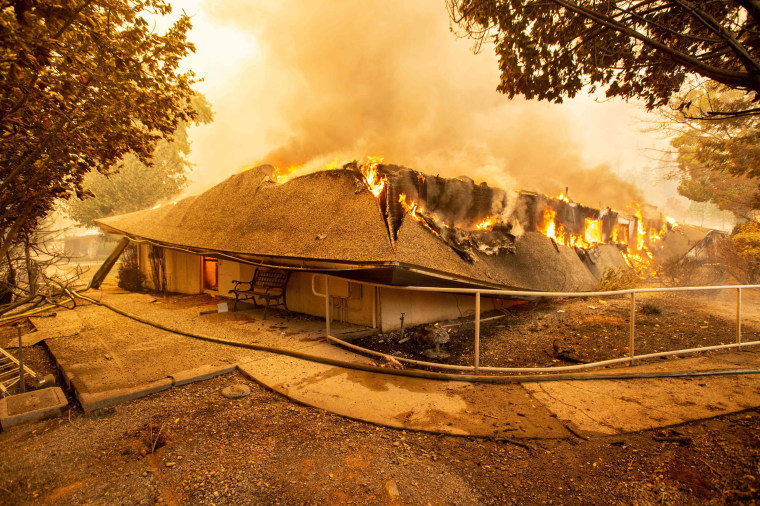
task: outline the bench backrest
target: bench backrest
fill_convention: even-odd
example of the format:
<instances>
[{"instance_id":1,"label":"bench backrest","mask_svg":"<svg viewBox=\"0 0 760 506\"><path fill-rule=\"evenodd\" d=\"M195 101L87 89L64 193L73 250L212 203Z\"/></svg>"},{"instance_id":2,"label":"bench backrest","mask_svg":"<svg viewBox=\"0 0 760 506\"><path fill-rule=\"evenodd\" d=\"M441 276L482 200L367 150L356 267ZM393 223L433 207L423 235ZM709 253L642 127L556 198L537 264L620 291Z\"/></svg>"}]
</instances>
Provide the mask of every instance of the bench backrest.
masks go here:
<instances>
[{"instance_id":1,"label":"bench backrest","mask_svg":"<svg viewBox=\"0 0 760 506\"><path fill-rule=\"evenodd\" d=\"M279 288L285 288L289 275L288 271L277 269L271 269L257 268L253 280L253 286L268 288L272 287Z\"/></svg>"}]
</instances>

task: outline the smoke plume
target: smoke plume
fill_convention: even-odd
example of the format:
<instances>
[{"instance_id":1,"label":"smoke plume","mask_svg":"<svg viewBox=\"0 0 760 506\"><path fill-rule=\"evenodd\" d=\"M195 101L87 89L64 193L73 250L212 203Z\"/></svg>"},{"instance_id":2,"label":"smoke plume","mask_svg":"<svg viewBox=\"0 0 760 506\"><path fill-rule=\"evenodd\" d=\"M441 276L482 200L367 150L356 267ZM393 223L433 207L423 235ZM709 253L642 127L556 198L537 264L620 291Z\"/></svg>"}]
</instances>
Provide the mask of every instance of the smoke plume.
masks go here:
<instances>
[{"instance_id":1,"label":"smoke plume","mask_svg":"<svg viewBox=\"0 0 760 506\"><path fill-rule=\"evenodd\" d=\"M316 167L331 161L363 160L369 155L382 155L387 162L406 166L429 174L453 177L462 175L510 190L525 189L555 195L569 187L572 199L594 206L611 206L623 210L630 202L643 200L634 185L623 181L606 166L587 167L576 135L577 125L561 106L518 99L510 100L495 91L498 81L498 65L489 47L474 56L470 41L458 39L451 32L444 2L412 2L401 0L344 1L250 1L206 3L218 19L254 33L263 51L261 63L242 70L244 87L262 94L260 115L249 119L251 134L259 137L251 145L260 145L263 136L270 149L250 153L250 163L269 163L279 166L304 165Z\"/></svg>"}]
</instances>

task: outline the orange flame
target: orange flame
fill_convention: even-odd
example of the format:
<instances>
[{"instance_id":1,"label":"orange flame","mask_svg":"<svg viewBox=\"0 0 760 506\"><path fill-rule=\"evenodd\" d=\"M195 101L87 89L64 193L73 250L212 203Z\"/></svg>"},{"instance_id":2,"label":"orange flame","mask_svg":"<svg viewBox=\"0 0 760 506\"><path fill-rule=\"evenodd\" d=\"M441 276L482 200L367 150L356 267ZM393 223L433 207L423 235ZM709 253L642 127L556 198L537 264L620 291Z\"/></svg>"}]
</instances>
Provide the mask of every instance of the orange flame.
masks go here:
<instances>
[{"instance_id":1,"label":"orange flame","mask_svg":"<svg viewBox=\"0 0 760 506\"><path fill-rule=\"evenodd\" d=\"M366 162L359 167L364 178L364 181L370 191L377 199L386 185L386 179L380 176L377 169L379 165L383 162L383 157L379 156L368 156Z\"/></svg>"},{"instance_id":2,"label":"orange flame","mask_svg":"<svg viewBox=\"0 0 760 506\"><path fill-rule=\"evenodd\" d=\"M293 165L283 168L275 167L274 171L272 175L276 183L282 183L286 181L291 174L301 168L302 168L302 165Z\"/></svg>"},{"instance_id":3,"label":"orange flame","mask_svg":"<svg viewBox=\"0 0 760 506\"><path fill-rule=\"evenodd\" d=\"M554 220L556 215L556 211L549 207L546 207L543 212L543 224L539 230L546 236L555 240L559 240L556 234L556 225Z\"/></svg>"},{"instance_id":4,"label":"orange flame","mask_svg":"<svg viewBox=\"0 0 760 506\"><path fill-rule=\"evenodd\" d=\"M410 217L422 224L426 228L437 237L440 237L440 235L436 230L432 228L428 222L421 217L419 213L425 212L423 211L425 210L414 201L407 202L407 198L405 194L400 194L398 201L402 206Z\"/></svg>"},{"instance_id":5,"label":"orange flame","mask_svg":"<svg viewBox=\"0 0 760 506\"><path fill-rule=\"evenodd\" d=\"M643 219L640 208L639 204L636 204L636 210L635 215L637 219L637 240L636 242L637 250L641 251L645 249L646 231L643 223Z\"/></svg>"},{"instance_id":6,"label":"orange flame","mask_svg":"<svg viewBox=\"0 0 760 506\"><path fill-rule=\"evenodd\" d=\"M539 231L559 244L570 247L576 246L586 248L590 247L593 242L601 242L601 240L593 239L589 240L586 234L582 235L575 235L566 231L565 227L560 223L555 223L556 213L551 207L546 207L543 212L543 224L539 227ZM599 232L595 235L601 236L601 225L598 225ZM588 222L592 221L599 223L597 220L586 220L586 225L588 228Z\"/></svg>"},{"instance_id":7,"label":"orange flame","mask_svg":"<svg viewBox=\"0 0 760 506\"><path fill-rule=\"evenodd\" d=\"M400 203L407 213L410 216L414 219L421 222L423 221L420 216L416 215L418 210L422 213L422 208L414 201L407 202L405 193L399 196L398 202Z\"/></svg>"},{"instance_id":8,"label":"orange flame","mask_svg":"<svg viewBox=\"0 0 760 506\"><path fill-rule=\"evenodd\" d=\"M595 220L587 218L584 221L584 231L585 241L590 244L595 243L602 243L602 231L601 220Z\"/></svg>"},{"instance_id":9,"label":"orange flame","mask_svg":"<svg viewBox=\"0 0 760 506\"><path fill-rule=\"evenodd\" d=\"M479 223L475 224L475 230L492 230L495 223L495 219L491 217L487 217L482 220Z\"/></svg>"}]
</instances>

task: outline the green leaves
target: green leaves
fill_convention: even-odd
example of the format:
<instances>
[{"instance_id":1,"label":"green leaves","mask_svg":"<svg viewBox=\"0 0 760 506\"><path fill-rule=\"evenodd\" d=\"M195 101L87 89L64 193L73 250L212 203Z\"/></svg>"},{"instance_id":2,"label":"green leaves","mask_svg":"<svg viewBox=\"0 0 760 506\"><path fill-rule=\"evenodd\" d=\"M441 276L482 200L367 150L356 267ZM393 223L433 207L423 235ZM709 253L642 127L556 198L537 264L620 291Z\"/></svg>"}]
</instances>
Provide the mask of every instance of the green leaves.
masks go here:
<instances>
[{"instance_id":1,"label":"green leaves","mask_svg":"<svg viewBox=\"0 0 760 506\"><path fill-rule=\"evenodd\" d=\"M737 216L748 217L750 210L760 208L760 201L758 197L760 170L760 116L752 115L730 116L731 112L742 112L752 105L745 93L714 83L707 83L673 99L673 109L664 112L669 127L678 133L671 141L676 158L677 175L681 181L678 188L679 193L696 202L714 202L721 209L731 211ZM710 115L727 115L721 120L693 120Z\"/></svg>"},{"instance_id":2,"label":"green leaves","mask_svg":"<svg viewBox=\"0 0 760 506\"><path fill-rule=\"evenodd\" d=\"M193 49L186 39L191 20L184 14L166 34L154 33L144 17L148 12L169 13L171 8L165 0L49 0L44 2L18 2L0 12L0 144L0 254L8 247L19 231L30 230L49 212L57 199L83 193L83 177L91 170L104 172L128 153L144 162L149 162L158 140L171 136L180 124L196 120L196 113L191 105L193 73L177 73L178 63Z\"/></svg>"},{"instance_id":3,"label":"green leaves","mask_svg":"<svg viewBox=\"0 0 760 506\"><path fill-rule=\"evenodd\" d=\"M117 163L110 167L106 173L91 172L86 175L83 182L84 193L63 203L63 208L70 218L84 226L94 226L93 220L101 217L132 212L146 208L165 201L177 195L187 184L187 174L190 164L186 157L190 152L190 145L187 134L187 126L183 121L170 138L158 141L149 164L145 164L132 154L127 154ZM199 122L206 123L212 121L213 116L210 106L203 95L195 95L191 101Z\"/></svg>"},{"instance_id":4,"label":"green leaves","mask_svg":"<svg viewBox=\"0 0 760 506\"><path fill-rule=\"evenodd\" d=\"M583 89L605 88L607 97L642 98L649 109L665 105L690 75L706 77L730 87L751 92L756 103L760 89L760 60L759 56L760 24L756 13L748 12L739 1L701 2L654 0L612 0L601 2L586 0L447 0L453 23L467 35L478 40L478 48L485 39L494 42L501 72L501 81L497 89L511 97L516 95L559 102L565 97L572 97Z\"/></svg>"}]
</instances>

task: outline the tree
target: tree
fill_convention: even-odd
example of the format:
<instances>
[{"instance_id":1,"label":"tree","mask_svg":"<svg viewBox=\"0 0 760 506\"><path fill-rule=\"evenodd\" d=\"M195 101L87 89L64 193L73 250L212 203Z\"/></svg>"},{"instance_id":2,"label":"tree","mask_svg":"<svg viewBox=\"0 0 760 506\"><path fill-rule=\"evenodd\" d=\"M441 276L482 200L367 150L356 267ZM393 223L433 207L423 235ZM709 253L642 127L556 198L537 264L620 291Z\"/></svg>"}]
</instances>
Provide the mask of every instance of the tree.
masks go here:
<instances>
[{"instance_id":1,"label":"tree","mask_svg":"<svg viewBox=\"0 0 760 506\"><path fill-rule=\"evenodd\" d=\"M729 0L696 2L688 0L447 0L452 22L468 35L478 40L477 49L485 41L493 41L498 58L502 79L497 89L511 97L517 95L559 102L565 97L573 97L582 89L606 88L606 97L643 98L649 110L667 104L672 95L691 79L709 79L750 95L749 107L740 114L760 114L757 103L760 98L760 0ZM718 111L709 115L724 115Z\"/></svg>"},{"instance_id":2,"label":"tree","mask_svg":"<svg viewBox=\"0 0 760 506\"><path fill-rule=\"evenodd\" d=\"M146 15L168 15L172 11L166 0L74 0L18 1L0 0L0 109L0 259L13 247L27 240L41 219L49 213L58 199L81 194L84 175L91 170L103 172L129 152L144 163L149 161L157 142L175 131L179 123L193 120L197 116L191 106L193 74L178 72L179 61L194 47L185 39L191 24L188 16L182 15L165 34L154 33Z\"/></svg>"},{"instance_id":3,"label":"tree","mask_svg":"<svg viewBox=\"0 0 760 506\"><path fill-rule=\"evenodd\" d=\"M755 221L737 224L728 239L721 241L717 244L717 257L723 269L741 283L748 284L757 283L760 278L760 224Z\"/></svg>"},{"instance_id":4,"label":"tree","mask_svg":"<svg viewBox=\"0 0 760 506\"><path fill-rule=\"evenodd\" d=\"M658 127L668 129L674 136L671 141L675 163L674 176L681 181L678 188L679 193L695 202L713 202L722 210L731 211L737 217L749 218L752 210L760 208L759 183L760 179L760 115L746 115L730 116L728 113L746 110L748 103L746 95L713 82L675 97L674 103L686 104L678 109L662 109L664 122ZM701 116L706 109L726 113L720 120L706 120L694 121L693 117Z\"/></svg>"},{"instance_id":5,"label":"tree","mask_svg":"<svg viewBox=\"0 0 760 506\"><path fill-rule=\"evenodd\" d=\"M153 206L178 194L187 185L187 172L191 164L186 158L190 151L190 143L188 139L186 122L180 122L172 137L158 142L149 165L144 163L132 153L128 153L106 173L90 172L84 178L82 198L71 198L63 203L64 210L70 218L84 226L94 226L93 220L101 217L131 212ZM212 121L213 115L210 106L203 95L196 95L191 101L198 116L196 121L206 123Z\"/></svg>"},{"instance_id":6,"label":"tree","mask_svg":"<svg viewBox=\"0 0 760 506\"><path fill-rule=\"evenodd\" d=\"M0 275L5 293L0 301L0 315L24 303L37 304L42 300L52 300L67 292L62 281L41 282L38 273L44 273L44 243L40 249L39 224L50 212L58 200L81 194L84 175L93 169L102 173L129 152L147 164L158 141L172 134L180 123L194 120L197 115L190 103L194 78L192 72L180 73L177 66L193 47L185 38L191 24L188 16L183 15L163 34L155 32L146 18L171 13L167 0L0 0L0 198Z\"/></svg>"}]
</instances>

